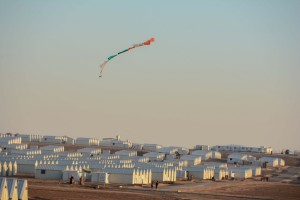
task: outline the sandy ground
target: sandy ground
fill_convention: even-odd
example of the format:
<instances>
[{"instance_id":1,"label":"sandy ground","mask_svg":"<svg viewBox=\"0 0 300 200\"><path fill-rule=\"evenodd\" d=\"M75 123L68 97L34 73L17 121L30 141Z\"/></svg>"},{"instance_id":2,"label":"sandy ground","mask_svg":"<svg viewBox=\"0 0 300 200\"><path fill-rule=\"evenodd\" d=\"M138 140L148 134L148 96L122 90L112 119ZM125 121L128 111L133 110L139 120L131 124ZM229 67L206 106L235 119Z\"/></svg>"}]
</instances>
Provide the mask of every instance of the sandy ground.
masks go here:
<instances>
[{"instance_id":1,"label":"sandy ground","mask_svg":"<svg viewBox=\"0 0 300 200\"><path fill-rule=\"evenodd\" d=\"M116 186L102 187L99 189L94 189L93 187L53 183L41 184L29 184L29 196L31 200L37 199L52 200L50 199L64 200L62 199L68 200L87 199L91 200L98 199L108 199L106 200L123 199L141 200L152 199L154 200L159 199L164 199L168 200L173 199L183 200L190 199L237 199L285 199L289 200L296 199L300 199L300 185L268 182L269 183L263 182L246 181L242 182L213 184L208 184L204 183L204 185L188 184L192 187L185 187L178 190L176 186L162 186L157 189L159 190L151 190L148 186L147 188L137 187L126 187L121 188Z\"/></svg>"}]
</instances>

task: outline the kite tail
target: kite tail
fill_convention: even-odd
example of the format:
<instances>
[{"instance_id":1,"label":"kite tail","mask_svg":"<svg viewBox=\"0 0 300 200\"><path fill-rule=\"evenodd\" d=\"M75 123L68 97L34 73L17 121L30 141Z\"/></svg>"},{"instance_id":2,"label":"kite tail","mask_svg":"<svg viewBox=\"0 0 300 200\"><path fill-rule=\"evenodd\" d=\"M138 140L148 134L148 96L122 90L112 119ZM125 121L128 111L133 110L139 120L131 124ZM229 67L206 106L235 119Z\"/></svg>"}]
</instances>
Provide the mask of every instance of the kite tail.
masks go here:
<instances>
[{"instance_id":1,"label":"kite tail","mask_svg":"<svg viewBox=\"0 0 300 200\"><path fill-rule=\"evenodd\" d=\"M101 68L99 77L102 77L103 71L103 70L105 66L108 62L110 60L106 60L105 62L100 65L100 70Z\"/></svg>"}]
</instances>

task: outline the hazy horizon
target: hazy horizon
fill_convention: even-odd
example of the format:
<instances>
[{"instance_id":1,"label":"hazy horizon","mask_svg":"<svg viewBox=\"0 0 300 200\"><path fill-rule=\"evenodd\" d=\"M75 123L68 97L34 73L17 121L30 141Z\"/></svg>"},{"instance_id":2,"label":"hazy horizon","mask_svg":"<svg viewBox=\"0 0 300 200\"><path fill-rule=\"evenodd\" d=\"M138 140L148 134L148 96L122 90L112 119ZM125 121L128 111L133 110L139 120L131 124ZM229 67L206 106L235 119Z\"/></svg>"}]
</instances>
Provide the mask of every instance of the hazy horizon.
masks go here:
<instances>
[{"instance_id":1,"label":"hazy horizon","mask_svg":"<svg viewBox=\"0 0 300 200\"><path fill-rule=\"evenodd\" d=\"M228 1L215 0L205 1L140 1L134 0L124 1L81 1L77 0L53 1L0 1L0 132L24 133L50 135L67 135L71 137L94 137L99 138L120 136L135 142L192 147L197 144L223 145L234 144L253 146L270 146L277 150L289 148L293 150L300 149L300 77L300 1L288 0L261 1L257 0L245 1L232 0ZM153 36L156 40L151 46L138 48L117 57L110 62L105 69L103 78L99 78L99 65L111 55L129 47L133 44L145 41Z\"/></svg>"}]
</instances>

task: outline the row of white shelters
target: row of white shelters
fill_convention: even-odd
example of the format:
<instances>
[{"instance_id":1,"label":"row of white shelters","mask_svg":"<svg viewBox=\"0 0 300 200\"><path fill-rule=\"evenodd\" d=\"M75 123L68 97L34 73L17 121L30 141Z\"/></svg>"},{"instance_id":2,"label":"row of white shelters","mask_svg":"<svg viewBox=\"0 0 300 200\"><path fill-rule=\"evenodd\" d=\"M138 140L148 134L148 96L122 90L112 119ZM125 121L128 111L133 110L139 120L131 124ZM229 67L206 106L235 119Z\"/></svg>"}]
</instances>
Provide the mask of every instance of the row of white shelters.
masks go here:
<instances>
[{"instance_id":1,"label":"row of white shelters","mask_svg":"<svg viewBox=\"0 0 300 200\"><path fill-rule=\"evenodd\" d=\"M256 158L252 156L247 154L237 153L233 153L229 155L228 154L227 163L232 164L251 164L256 162Z\"/></svg>"},{"instance_id":2,"label":"row of white shelters","mask_svg":"<svg viewBox=\"0 0 300 200\"><path fill-rule=\"evenodd\" d=\"M3 200L28 200L28 185L27 180L25 180L19 179L19 180L12 178L8 178L0 177L0 199Z\"/></svg>"},{"instance_id":3,"label":"row of white shelters","mask_svg":"<svg viewBox=\"0 0 300 200\"><path fill-rule=\"evenodd\" d=\"M248 152L263 153L267 154L271 154L272 152L272 148L270 147L260 146L262 147L250 147L239 145L215 145L217 146L213 146L212 149L218 151L231 151Z\"/></svg>"},{"instance_id":4,"label":"row of white shelters","mask_svg":"<svg viewBox=\"0 0 300 200\"><path fill-rule=\"evenodd\" d=\"M17 167L18 169L17 163L16 161L12 162L11 161L7 162L6 161L2 161L1 163L0 161L0 172L1 176L10 176L17 175Z\"/></svg>"},{"instance_id":5,"label":"row of white shelters","mask_svg":"<svg viewBox=\"0 0 300 200\"><path fill-rule=\"evenodd\" d=\"M44 136L33 134L18 134L18 136L22 138L22 142L41 142L43 137Z\"/></svg>"},{"instance_id":6,"label":"row of white shelters","mask_svg":"<svg viewBox=\"0 0 300 200\"><path fill-rule=\"evenodd\" d=\"M0 144L0 145L2 149L3 150L9 152L13 150L22 150L27 149L27 144Z\"/></svg>"},{"instance_id":7,"label":"row of white shelters","mask_svg":"<svg viewBox=\"0 0 300 200\"><path fill-rule=\"evenodd\" d=\"M99 146L100 142L98 139L94 138L78 138L76 139L76 143L77 145L88 146L93 146L91 145L95 146Z\"/></svg>"},{"instance_id":8,"label":"row of white shelters","mask_svg":"<svg viewBox=\"0 0 300 200\"><path fill-rule=\"evenodd\" d=\"M56 144L60 144L65 143L63 142L67 140L68 139L64 136L43 136L42 140L41 141L41 142L48 143Z\"/></svg>"},{"instance_id":9,"label":"row of white shelters","mask_svg":"<svg viewBox=\"0 0 300 200\"><path fill-rule=\"evenodd\" d=\"M115 154L120 156L121 159L125 158L136 157L137 155L137 151L129 150L119 150L121 151L116 151Z\"/></svg>"},{"instance_id":10,"label":"row of white shelters","mask_svg":"<svg viewBox=\"0 0 300 200\"><path fill-rule=\"evenodd\" d=\"M0 146L4 145L5 144L9 145L10 144L21 144L22 140L21 137L4 137L0 138Z\"/></svg>"},{"instance_id":11,"label":"row of white shelters","mask_svg":"<svg viewBox=\"0 0 300 200\"><path fill-rule=\"evenodd\" d=\"M42 153L41 150L28 149L25 149L21 150L11 150L11 154L22 155L40 155Z\"/></svg>"}]
</instances>

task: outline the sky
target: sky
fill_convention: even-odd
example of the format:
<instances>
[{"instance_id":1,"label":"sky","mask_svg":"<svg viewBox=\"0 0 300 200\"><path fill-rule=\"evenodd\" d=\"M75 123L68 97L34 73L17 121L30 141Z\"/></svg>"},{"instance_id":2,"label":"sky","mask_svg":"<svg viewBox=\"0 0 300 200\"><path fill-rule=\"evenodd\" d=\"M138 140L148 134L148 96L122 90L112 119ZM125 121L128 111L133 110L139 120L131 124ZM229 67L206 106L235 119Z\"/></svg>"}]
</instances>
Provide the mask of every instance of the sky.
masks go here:
<instances>
[{"instance_id":1,"label":"sky","mask_svg":"<svg viewBox=\"0 0 300 200\"><path fill-rule=\"evenodd\" d=\"M191 147L198 144L221 145L235 144L251 146L270 146L276 150L287 149L300 149L300 11L300 0L247 0L243 1L235 0L192 0L188 1L172 0L159 1L117 0L102 1L66 0L41 1L35 0L0 0L0 132L49 135L67 135L73 137L95 137L100 139L120 135L122 139L128 139L134 142ZM132 50L117 57L107 64L103 77L99 78L99 65L110 56L137 43L145 41L153 36L156 40L152 45Z\"/></svg>"}]
</instances>

